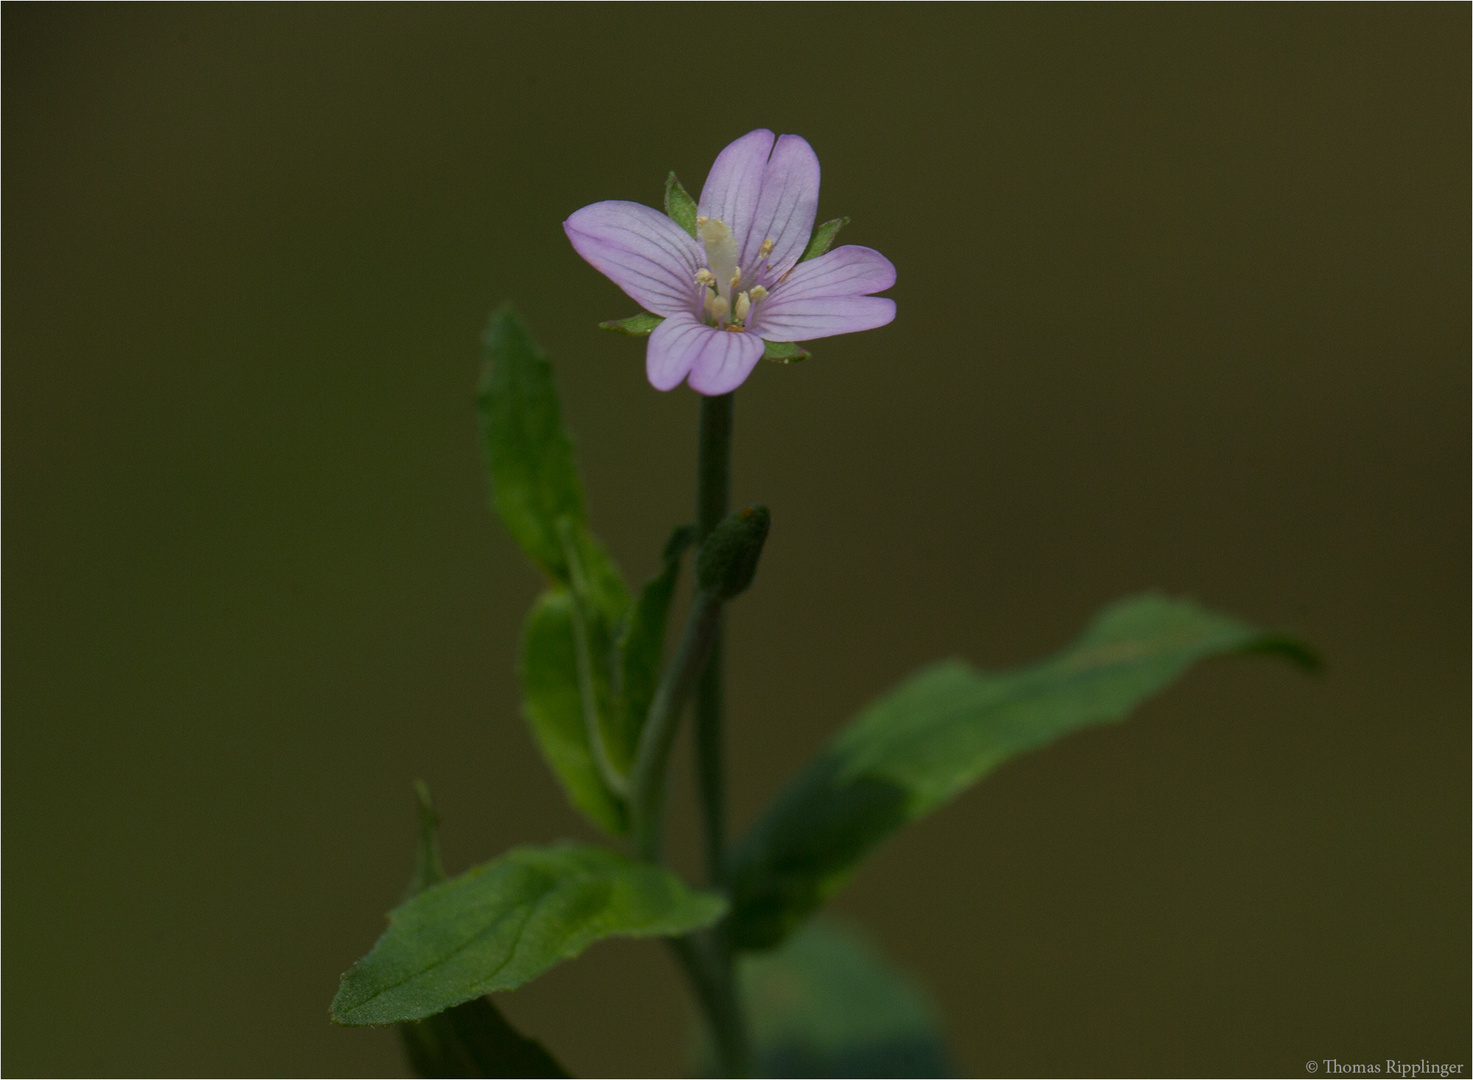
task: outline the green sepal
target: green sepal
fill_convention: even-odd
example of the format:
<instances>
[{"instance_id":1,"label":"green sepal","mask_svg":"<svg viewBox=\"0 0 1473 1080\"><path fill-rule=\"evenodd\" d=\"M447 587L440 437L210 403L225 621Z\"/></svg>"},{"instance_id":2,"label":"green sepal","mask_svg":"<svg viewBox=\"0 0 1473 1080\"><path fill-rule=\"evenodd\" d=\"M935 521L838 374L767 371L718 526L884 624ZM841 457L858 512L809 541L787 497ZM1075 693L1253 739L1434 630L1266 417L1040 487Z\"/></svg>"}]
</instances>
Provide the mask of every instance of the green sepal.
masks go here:
<instances>
[{"instance_id":1,"label":"green sepal","mask_svg":"<svg viewBox=\"0 0 1473 1080\"><path fill-rule=\"evenodd\" d=\"M1103 610L1076 643L1041 664L1005 672L984 673L954 659L924 669L866 708L781 793L735 850L729 869L734 909L729 925L733 942L741 948L765 948L780 942L850 876L873 847L892 830L937 808L1009 759L1079 729L1122 719L1142 700L1171 684L1189 665L1212 656L1270 651L1307 667L1316 661L1311 651L1294 639L1264 632L1186 601L1149 594L1121 601Z\"/></svg>"},{"instance_id":2,"label":"green sepal","mask_svg":"<svg viewBox=\"0 0 1473 1080\"><path fill-rule=\"evenodd\" d=\"M776 342L764 340L765 348L762 359L786 364L798 362L808 359L812 354L800 345L790 342Z\"/></svg>"},{"instance_id":3,"label":"green sepal","mask_svg":"<svg viewBox=\"0 0 1473 1080\"><path fill-rule=\"evenodd\" d=\"M639 337L648 336L660 323L664 321L664 317L645 312L622 319L606 321L598 324L599 328L609 330L626 336Z\"/></svg>"},{"instance_id":4,"label":"green sepal","mask_svg":"<svg viewBox=\"0 0 1473 1080\"><path fill-rule=\"evenodd\" d=\"M637 598L619 644L621 671L619 702L620 729L611 740L610 751L616 766L627 772L634 759L639 737L661 674L668 613L678 580L681 557L696 540L696 528L690 524L675 529L662 551L662 569L645 586Z\"/></svg>"},{"instance_id":5,"label":"green sepal","mask_svg":"<svg viewBox=\"0 0 1473 1080\"><path fill-rule=\"evenodd\" d=\"M722 600L730 600L745 591L752 582L770 526L770 511L765 505L753 504L729 515L720 522L702 544L697 562L697 581L700 589Z\"/></svg>"},{"instance_id":6,"label":"green sepal","mask_svg":"<svg viewBox=\"0 0 1473 1080\"><path fill-rule=\"evenodd\" d=\"M591 743L578 659L576 598L568 591L559 589L543 593L534 604L525 621L520 645L519 672L523 691L522 710L539 749L575 807L606 832L617 836L628 832L629 820L621 797L611 789L599 764L596 749ZM610 694L604 665L594 663L591 672L595 699L592 703L608 746L613 743L605 723L610 714Z\"/></svg>"},{"instance_id":7,"label":"green sepal","mask_svg":"<svg viewBox=\"0 0 1473 1080\"><path fill-rule=\"evenodd\" d=\"M811 235L810 240L803 254L798 261L802 262L822 255L828 251L841 228L849 223L849 217L843 217L828 221L818 226Z\"/></svg>"},{"instance_id":8,"label":"green sepal","mask_svg":"<svg viewBox=\"0 0 1473 1080\"><path fill-rule=\"evenodd\" d=\"M698 205L685 190L672 170L668 176L665 186L664 205L666 214L695 239L697 233L696 222L698 214Z\"/></svg>"},{"instance_id":9,"label":"green sepal","mask_svg":"<svg viewBox=\"0 0 1473 1080\"><path fill-rule=\"evenodd\" d=\"M569 1075L539 1043L520 1034L506 1020L488 997L478 997L425 1019L396 1025L407 1061L416 1075L423 1077L565 1077ZM404 899L408 900L446 878L440 856L437 836L438 820L427 786L417 779L414 783L418 806L420 828L415 867Z\"/></svg>"},{"instance_id":10,"label":"green sepal","mask_svg":"<svg viewBox=\"0 0 1473 1080\"><path fill-rule=\"evenodd\" d=\"M894 966L859 933L828 920L818 920L802 929L775 951L741 957L739 969L740 985L750 1027L756 1075L774 1077L933 1077L955 1075L936 1008L920 985Z\"/></svg>"},{"instance_id":11,"label":"green sepal","mask_svg":"<svg viewBox=\"0 0 1473 1080\"><path fill-rule=\"evenodd\" d=\"M668 870L589 845L566 843L546 848L522 847L422 892L390 912L388 928L368 954L345 973L331 1007L332 1020L348 1026L377 1025L424 1019L489 992L514 989L608 937L672 936L709 926L722 916L727 905L720 896L693 890Z\"/></svg>"}]
</instances>

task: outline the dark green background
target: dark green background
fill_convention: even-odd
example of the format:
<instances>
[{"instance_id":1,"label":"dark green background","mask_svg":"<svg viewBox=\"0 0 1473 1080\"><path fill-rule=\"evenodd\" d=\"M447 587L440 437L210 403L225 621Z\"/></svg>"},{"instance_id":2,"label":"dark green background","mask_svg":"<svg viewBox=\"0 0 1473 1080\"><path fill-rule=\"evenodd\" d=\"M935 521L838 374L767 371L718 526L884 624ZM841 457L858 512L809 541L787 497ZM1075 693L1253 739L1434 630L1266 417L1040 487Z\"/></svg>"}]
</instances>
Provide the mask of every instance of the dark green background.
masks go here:
<instances>
[{"instance_id":1,"label":"dark green background","mask_svg":"<svg viewBox=\"0 0 1473 1080\"><path fill-rule=\"evenodd\" d=\"M1000 666L1055 650L1107 599L1159 586L1264 624L1298 628L1326 653L1328 672L1311 680L1268 661L1224 661L1195 673L1125 726L1086 733L1016 763L882 851L837 902L938 995L966 1073L1303 1075L1305 1059L1469 1061L1469 7L1447 6L7 6L4 15L6 632L4 1062L7 1074L390 1075L401 1068L391 1034L331 1028L325 1014L340 971L371 944L409 871L414 775L438 793L452 870L521 842L590 835L556 790L518 720L513 648L537 581L485 506L472 407L478 333L492 304L511 298L554 358L600 531L633 578L651 573L668 527L690 515L696 397L646 385L642 345L593 328L635 307L569 249L559 222L596 199L656 201L670 167L695 191L719 148L756 125L805 135L825 167L820 216L853 215L846 239L882 249L900 268L893 327L818 343L807 364L761 367L738 395L735 496L771 504L775 524L756 588L734 610L730 654L734 816L741 822L857 706L921 663L949 653ZM678 1072L688 1021L678 974L655 945L613 942L504 1000L509 1014L584 1074Z\"/></svg>"}]
</instances>

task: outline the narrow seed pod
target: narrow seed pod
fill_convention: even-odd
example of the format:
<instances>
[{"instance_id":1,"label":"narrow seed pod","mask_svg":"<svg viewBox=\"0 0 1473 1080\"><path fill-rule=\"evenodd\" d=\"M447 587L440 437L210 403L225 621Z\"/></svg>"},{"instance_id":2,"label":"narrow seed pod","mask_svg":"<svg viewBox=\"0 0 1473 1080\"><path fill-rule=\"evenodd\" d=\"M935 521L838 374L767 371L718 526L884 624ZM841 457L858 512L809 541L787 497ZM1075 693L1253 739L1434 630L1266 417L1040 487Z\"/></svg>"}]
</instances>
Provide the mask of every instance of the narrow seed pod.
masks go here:
<instances>
[{"instance_id":1,"label":"narrow seed pod","mask_svg":"<svg viewBox=\"0 0 1473 1080\"><path fill-rule=\"evenodd\" d=\"M746 590L751 585L770 524L770 513L766 505L754 504L729 515L719 523L702 545L697 563L697 582L702 590L722 600L729 600Z\"/></svg>"}]
</instances>

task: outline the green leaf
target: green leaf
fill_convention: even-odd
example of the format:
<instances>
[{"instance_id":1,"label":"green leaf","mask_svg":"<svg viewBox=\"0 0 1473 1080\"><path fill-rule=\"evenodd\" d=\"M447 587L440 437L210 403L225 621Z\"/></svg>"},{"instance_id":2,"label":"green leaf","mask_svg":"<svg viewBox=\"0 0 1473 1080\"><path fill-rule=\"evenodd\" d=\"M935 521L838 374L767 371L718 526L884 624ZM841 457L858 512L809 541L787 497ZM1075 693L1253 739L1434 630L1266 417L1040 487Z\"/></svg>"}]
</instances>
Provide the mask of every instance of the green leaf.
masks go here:
<instances>
[{"instance_id":1,"label":"green leaf","mask_svg":"<svg viewBox=\"0 0 1473 1080\"><path fill-rule=\"evenodd\" d=\"M665 187L664 205L666 214L689 233L694 238L697 232L696 221L698 214L697 204L685 190L673 171L668 175Z\"/></svg>"},{"instance_id":2,"label":"green leaf","mask_svg":"<svg viewBox=\"0 0 1473 1080\"><path fill-rule=\"evenodd\" d=\"M712 924L725 912L725 902L718 896L695 891L663 867L632 861L604 848L568 843L548 848L522 847L429 889L396 908L389 916L389 927L370 952L345 974L331 1008L334 1021L355 1027L422 1019L489 992L516 988L600 940L615 936L661 936L681 934Z\"/></svg>"},{"instance_id":3,"label":"green leaf","mask_svg":"<svg viewBox=\"0 0 1473 1080\"><path fill-rule=\"evenodd\" d=\"M484 335L484 364L477 395L484 451L495 506L509 532L530 559L553 580L568 587L572 582L566 534L571 531L593 605L612 626L623 617L628 594L612 561L588 530L581 487L570 439L563 426L550 366L510 307L503 306L492 315Z\"/></svg>"},{"instance_id":4,"label":"green leaf","mask_svg":"<svg viewBox=\"0 0 1473 1080\"><path fill-rule=\"evenodd\" d=\"M598 327L628 336L639 337L648 336L665 318L644 311L636 315L622 319L606 321L598 324Z\"/></svg>"},{"instance_id":5,"label":"green leaf","mask_svg":"<svg viewBox=\"0 0 1473 1080\"><path fill-rule=\"evenodd\" d=\"M825 222L817 227L812 234L808 245L798 262L805 261L822 255L828 251L840 229L851 221L847 216Z\"/></svg>"},{"instance_id":6,"label":"green leaf","mask_svg":"<svg viewBox=\"0 0 1473 1080\"><path fill-rule=\"evenodd\" d=\"M540 1044L520 1034L508 1023L488 997L478 997L427 1019L397 1025L405 1055L414 1072L421 1077L564 1077L569 1075ZM427 786L421 781L414 781L421 826L415 868L405 900L446 879L437 841L438 820Z\"/></svg>"},{"instance_id":7,"label":"green leaf","mask_svg":"<svg viewBox=\"0 0 1473 1080\"><path fill-rule=\"evenodd\" d=\"M764 341L765 347L762 359L784 363L793 363L808 359L812 354L797 343Z\"/></svg>"},{"instance_id":8,"label":"green leaf","mask_svg":"<svg viewBox=\"0 0 1473 1080\"><path fill-rule=\"evenodd\" d=\"M520 653L520 674L523 691L523 712L541 752L562 785L571 802L597 825L615 836L627 832L629 824L623 802L607 784L590 740L578 662L574 597L564 590L544 592L529 612L523 630ZM594 705L608 746L616 744L612 733L604 725L611 714L608 685L601 665L593 665Z\"/></svg>"},{"instance_id":9,"label":"green leaf","mask_svg":"<svg viewBox=\"0 0 1473 1080\"><path fill-rule=\"evenodd\" d=\"M481 996L422 1020L398 1025L406 1057L415 1073L422 1077L502 1077L557 1078L571 1075L539 1043L523 1035L510 1025L488 997Z\"/></svg>"},{"instance_id":10,"label":"green leaf","mask_svg":"<svg viewBox=\"0 0 1473 1080\"><path fill-rule=\"evenodd\" d=\"M642 727L657 687L663 664L663 653L668 614L678 579L680 561L685 551L695 543L695 526L685 525L676 529L662 552L662 569L644 588L636 600L620 645L621 667L620 730L611 737L610 748L616 767L627 772L633 761Z\"/></svg>"},{"instance_id":11,"label":"green leaf","mask_svg":"<svg viewBox=\"0 0 1473 1080\"><path fill-rule=\"evenodd\" d=\"M939 1077L953 1073L936 1009L920 986L895 968L859 934L828 920L813 922L772 952L744 956L740 962L740 983L750 1025L758 1077Z\"/></svg>"},{"instance_id":12,"label":"green leaf","mask_svg":"<svg viewBox=\"0 0 1473 1080\"><path fill-rule=\"evenodd\" d=\"M1314 658L1304 646L1180 600L1145 594L1116 603L1100 614L1076 643L1041 664L1006 672L982 673L955 659L923 670L871 705L788 785L735 851L731 868L734 902L731 932L740 948L762 948L778 943L848 878L862 858L890 831L935 809L1008 759L1078 729L1123 718L1139 702L1170 684L1193 662L1222 654L1272 651L1307 665Z\"/></svg>"}]
</instances>

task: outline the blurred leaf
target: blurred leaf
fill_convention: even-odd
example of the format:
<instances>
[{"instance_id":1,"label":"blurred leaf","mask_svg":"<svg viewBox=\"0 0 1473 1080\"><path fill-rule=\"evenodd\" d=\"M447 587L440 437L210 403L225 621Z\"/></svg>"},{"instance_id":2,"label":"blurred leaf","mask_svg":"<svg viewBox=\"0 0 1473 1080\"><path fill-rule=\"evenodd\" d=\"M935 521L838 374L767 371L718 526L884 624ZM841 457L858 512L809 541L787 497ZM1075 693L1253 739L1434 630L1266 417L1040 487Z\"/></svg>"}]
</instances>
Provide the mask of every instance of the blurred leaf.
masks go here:
<instances>
[{"instance_id":1,"label":"blurred leaf","mask_svg":"<svg viewBox=\"0 0 1473 1080\"><path fill-rule=\"evenodd\" d=\"M568 1075L540 1044L520 1034L507 1022L489 998L479 997L426 1019L397 1025L405 1055L413 1071L421 1077L564 1077ZM446 879L437 840L438 819L426 784L415 780L420 826L415 868L405 900Z\"/></svg>"},{"instance_id":2,"label":"blurred leaf","mask_svg":"<svg viewBox=\"0 0 1473 1080\"><path fill-rule=\"evenodd\" d=\"M422 780L416 780L413 785L417 801L419 828L415 867L405 894L406 900L446 878L440 854L437 834L439 819L433 805L427 785Z\"/></svg>"},{"instance_id":3,"label":"blurred leaf","mask_svg":"<svg viewBox=\"0 0 1473 1080\"><path fill-rule=\"evenodd\" d=\"M600 328L610 330L628 336L640 337L647 336L663 321L663 317L645 312L622 319L606 321L598 324Z\"/></svg>"},{"instance_id":4,"label":"blurred leaf","mask_svg":"<svg viewBox=\"0 0 1473 1080\"><path fill-rule=\"evenodd\" d=\"M523 630L520 654L520 674L523 692L523 712L541 752L574 805L599 826L615 836L627 832L628 821L623 801L607 786L590 743L578 666L574 598L568 591L556 590L542 594L529 612ZM601 665L593 665L595 703L600 725L610 713L608 686ZM606 746L612 742L611 733L605 728Z\"/></svg>"},{"instance_id":5,"label":"blurred leaf","mask_svg":"<svg viewBox=\"0 0 1473 1080\"><path fill-rule=\"evenodd\" d=\"M564 428L550 366L509 306L493 312L484 336L484 365L477 395L484 452L495 506L509 532L530 559L555 581L571 588L572 579L565 536L570 532L588 584L590 601L611 627L623 618L628 594L612 561L588 531L581 488L570 439Z\"/></svg>"},{"instance_id":6,"label":"blurred leaf","mask_svg":"<svg viewBox=\"0 0 1473 1080\"><path fill-rule=\"evenodd\" d=\"M488 997L481 996L422 1020L398 1024L406 1056L412 1069L420 1077L501 1077L552 1078L571 1075L539 1043L524 1036L509 1024Z\"/></svg>"},{"instance_id":7,"label":"blurred leaf","mask_svg":"<svg viewBox=\"0 0 1473 1080\"><path fill-rule=\"evenodd\" d=\"M610 750L616 767L627 772L633 761L641 730L657 687L663 664L663 652L669 608L677 585L681 557L696 539L695 526L687 525L676 528L662 552L663 568L643 589L636 600L620 645L621 667L621 689L619 706L620 728L610 739Z\"/></svg>"},{"instance_id":8,"label":"blurred leaf","mask_svg":"<svg viewBox=\"0 0 1473 1080\"><path fill-rule=\"evenodd\" d=\"M665 187L664 205L666 214L689 233L692 237L696 236L696 221L698 214L698 205L685 190L673 171L668 175Z\"/></svg>"},{"instance_id":9,"label":"blurred leaf","mask_svg":"<svg viewBox=\"0 0 1473 1080\"><path fill-rule=\"evenodd\" d=\"M863 857L890 831L935 809L1008 759L1078 729L1123 718L1137 703L1173 682L1192 662L1222 654L1273 651L1308 666L1314 656L1302 645L1179 600L1146 594L1105 608L1075 644L1041 664L1008 672L982 673L955 659L926 668L868 707L787 787L744 839L731 861L734 910L730 930L739 948L762 948L778 943L849 877Z\"/></svg>"},{"instance_id":10,"label":"blurred leaf","mask_svg":"<svg viewBox=\"0 0 1473 1080\"><path fill-rule=\"evenodd\" d=\"M784 363L793 363L808 359L812 354L806 349L796 343L764 341L765 349L762 359Z\"/></svg>"},{"instance_id":11,"label":"blurred leaf","mask_svg":"<svg viewBox=\"0 0 1473 1080\"><path fill-rule=\"evenodd\" d=\"M851 221L847 216L825 222L817 227L812 234L808 245L798 262L805 261L820 256L828 251L840 229Z\"/></svg>"},{"instance_id":12,"label":"blurred leaf","mask_svg":"<svg viewBox=\"0 0 1473 1080\"><path fill-rule=\"evenodd\" d=\"M941 1077L951 1075L949 1055L934 1006L920 986L896 969L858 933L822 919L803 928L776 951L743 957L740 962L741 987L751 1029L757 1076L770 1077Z\"/></svg>"},{"instance_id":13,"label":"blurred leaf","mask_svg":"<svg viewBox=\"0 0 1473 1080\"><path fill-rule=\"evenodd\" d=\"M397 908L389 915L390 925L371 951L345 974L331 1008L334 1021L351 1026L385 1024L422 1019L491 991L514 989L598 941L613 936L676 935L710 925L725 912L722 898L693 890L666 869L633 861L603 848L567 843L548 848L524 847L430 888Z\"/></svg>"}]
</instances>

